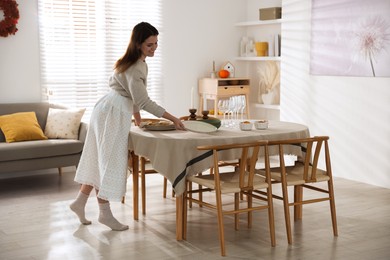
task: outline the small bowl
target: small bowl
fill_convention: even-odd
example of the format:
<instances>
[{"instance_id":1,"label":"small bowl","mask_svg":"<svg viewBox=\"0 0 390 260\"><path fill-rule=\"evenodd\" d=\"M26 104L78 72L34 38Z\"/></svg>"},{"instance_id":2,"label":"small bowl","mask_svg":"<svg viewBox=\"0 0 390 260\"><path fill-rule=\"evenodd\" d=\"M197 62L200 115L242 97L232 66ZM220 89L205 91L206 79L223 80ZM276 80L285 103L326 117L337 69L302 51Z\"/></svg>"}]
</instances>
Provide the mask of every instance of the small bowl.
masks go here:
<instances>
[{"instance_id":1,"label":"small bowl","mask_svg":"<svg viewBox=\"0 0 390 260\"><path fill-rule=\"evenodd\" d=\"M266 120L261 120L257 121L253 124L255 124L255 128L259 130L264 130L268 128L268 121Z\"/></svg>"},{"instance_id":2,"label":"small bowl","mask_svg":"<svg viewBox=\"0 0 390 260\"><path fill-rule=\"evenodd\" d=\"M253 124L254 123L247 121L243 121L245 122L240 122L240 129L243 131L248 131L252 130Z\"/></svg>"}]
</instances>

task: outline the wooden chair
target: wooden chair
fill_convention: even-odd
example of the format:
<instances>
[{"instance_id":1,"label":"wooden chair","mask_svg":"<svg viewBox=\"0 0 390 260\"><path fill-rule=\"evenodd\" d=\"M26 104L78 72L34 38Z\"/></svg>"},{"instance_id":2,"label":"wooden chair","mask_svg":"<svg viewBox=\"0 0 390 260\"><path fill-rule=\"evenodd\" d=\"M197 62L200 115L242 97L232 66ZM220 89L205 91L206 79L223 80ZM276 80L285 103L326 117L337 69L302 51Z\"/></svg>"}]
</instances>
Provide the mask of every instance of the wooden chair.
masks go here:
<instances>
[{"instance_id":1,"label":"wooden chair","mask_svg":"<svg viewBox=\"0 0 390 260\"><path fill-rule=\"evenodd\" d=\"M190 201L213 209L217 211L217 216L219 232L219 237L222 257L226 255L224 236L224 225L223 220L225 215L234 215L235 229L238 230L239 224L239 213L248 213L248 229L252 224L252 212L256 210L268 209L269 227L272 247L276 244L275 240L274 217L272 197L272 185L269 173L269 166L267 140L257 142L242 144L219 145L211 146L199 146L198 150L212 150L213 154L213 164L214 174L205 174L187 177L187 184L192 183L199 184L203 188L196 190L186 190L183 195L183 236L186 240L187 226L187 205ZM238 161L240 165L232 172L224 172L220 171L220 164L219 153L228 152L233 149L239 149L241 153L241 157ZM265 177L255 174L255 167L259 154L260 148L264 152L265 158ZM191 196L192 193L206 192L204 191L215 191L215 202L196 199ZM231 196L221 196L226 194L234 194L234 210L226 204L225 199L231 198ZM239 195L242 193L246 195L248 199L244 202L245 206L240 205L240 200ZM258 189L265 189L267 196L258 195L252 192ZM261 203L253 204L253 198L258 199Z\"/></svg>"},{"instance_id":2,"label":"wooden chair","mask_svg":"<svg viewBox=\"0 0 390 260\"><path fill-rule=\"evenodd\" d=\"M292 238L289 207L294 205L294 220L302 219L302 205L306 204L329 201L334 236L338 235L337 227L335 201L329 149L328 143L329 137L325 136L319 136L310 138L275 141L269 141L268 147L277 146L279 151L280 168L271 168L271 175L273 182L281 184L282 192L282 196L274 195L272 197L283 201L284 209L285 221L288 243L292 245ZM284 146L291 145L301 146L304 156L300 159L292 166L285 166L284 155ZM317 192L311 195L310 199L303 199L303 188ZM288 195L288 187L294 186L294 201L290 202ZM322 182L327 182L327 189L316 184ZM323 160L324 170L319 168L321 159ZM320 194L326 194L326 196L320 196ZM259 173L265 174L264 170Z\"/></svg>"}]
</instances>

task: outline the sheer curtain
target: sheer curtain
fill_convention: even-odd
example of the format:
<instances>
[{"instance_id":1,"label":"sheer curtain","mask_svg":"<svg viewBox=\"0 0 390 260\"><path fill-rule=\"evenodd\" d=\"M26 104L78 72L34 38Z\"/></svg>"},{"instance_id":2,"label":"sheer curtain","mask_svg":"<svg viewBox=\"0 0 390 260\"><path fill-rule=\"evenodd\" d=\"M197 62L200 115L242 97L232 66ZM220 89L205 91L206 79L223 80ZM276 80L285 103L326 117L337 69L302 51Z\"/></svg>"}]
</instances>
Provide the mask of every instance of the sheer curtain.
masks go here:
<instances>
[{"instance_id":1,"label":"sheer curtain","mask_svg":"<svg viewBox=\"0 0 390 260\"><path fill-rule=\"evenodd\" d=\"M135 24L144 21L151 23L160 31L159 42L159 48L155 56L147 61L149 66L148 91L152 99L162 104L161 39L161 2L154 0L38 0L39 27L41 66L42 99L76 108L88 108L82 121L88 121L93 107L97 100L109 90L108 85L109 76L113 73L113 66L116 60L122 56L126 49L131 35L131 31Z\"/></svg>"}]
</instances>

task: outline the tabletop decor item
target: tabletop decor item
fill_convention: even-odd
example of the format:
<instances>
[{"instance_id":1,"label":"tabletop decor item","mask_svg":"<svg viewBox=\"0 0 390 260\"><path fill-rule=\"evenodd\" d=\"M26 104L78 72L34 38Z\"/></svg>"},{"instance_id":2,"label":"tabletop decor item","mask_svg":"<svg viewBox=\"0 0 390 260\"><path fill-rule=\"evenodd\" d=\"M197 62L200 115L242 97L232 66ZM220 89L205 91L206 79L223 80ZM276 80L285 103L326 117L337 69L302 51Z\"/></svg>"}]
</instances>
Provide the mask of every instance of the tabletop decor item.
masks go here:
<instances>
[{"instance_id":1,"label":"tabletop decor item","mask_svg":"<svg viewBox=\"0 0 390 260\"><path fill-rule=\"evenodd\" d=\"M257 56L269 56L268 53L268 42L255 42L255 47L257 54Z\"/></svg>"},{"instance_id":2,"label":"tabletop decor item","mask_svg":"<svg viewBox=\"0 0 390 260\"><path fill-rule=\"evenodd\" d=\"M192 87L191 90L191 102L190 109L193 109L194 107L194 87Z\"/></svg>"},{"instance_id":3,"label":"tabletop decor item","mask_svg":"<svg viewBox=\"0 0 390 260\"><path fill-rule=\"evenodd\" d=\"M220 78L228 78L229 76L229 71L225 70L226 69L222 69L218 72L220 73L218 74Z\"/></svg>"},{"instance_id":4,"label":"tabletop decor item","mask_svg":"<svg viewBox=\"0 0 390 260\"><path fill-rule=\"evenodd\" d=\"M241 38L240 43L240 56L242 57L246 57L246 47L248 43L248 39L249 41L248 37L245 36Z\"/></svg>"},{"instance_id":5,"label":"tabletop decor item","mask_svg":"<svg viewBox=\"0 0 390 260\"><path fill-rule=\"evenodd\" d=\"M266 20L281 19L282 15L282 8L280 7L272 7L270 8L263 8L259 9L259 20Z\"/></svg>"},{"instance_id":6,"label":"tabletop decor item","mask_svg":"<svg viewBox=\"0 0 390 260\"><path fill-rule=\"evenodd\" d=\"M203 110L202 113L203 117L201 118L205 119L208 119L209 110Z\"/></svg>"},{"instance_id":7,"label":"tabletop decor item","mask_svg":"<svg viewBox=\"0 0 390 260\"><path fill-rule=\"evenodd\" d=\"M234 78L235 76L235 69L234 65L230 62L229 61L225 63L222 67L222 69L227 70L229 73L229 78Z\"/></svg>"},{"instance_id":8,"label":"tabletop decor item","mask_svg":"<svg viewBox=\"0 0 390 260\"><path fill-rule=\"evenodd\" d=\"M279 97L280 78L279 75L280 74L278 64L274 61L268 61L264 63L264 65L258 68L259 78L258 101L259 103L263 103L268 105L278 103Z\"/></svg>"},{"instance_id":9,"label":"tabletop decor item","mask_svg":"<svg viewBox=\"0 0 390 260\"><path fill-rule=\"evenodd\" d=\"M257 120L259 121L255 121L254 124L256 129L260 130L264 130L268 128L268 121L266 120Z\"/></svg>"},{"instance_id":10,"label":"tabletop decor item","mask_svg":"<svg viewBox=\"0 0 390 260\"><path fill-rule=\"evenodd\" d=\"M253 126L253 123L249 121L244 121L239 123L241 124L239 125L241 130L244 131L251 131Z\"/></svg>"},{"instance_id":11,"label":"tabletop decor item","mask_svg":"<svg viewBox=\"0 0 390 260\"><path fill-rule=\"evenodd\" d=\"M190 115L189 120L196 120L197 116L196 115L197 109L193 108L191 108L190 110L189 108Z\"/></svg>"},{"instance_id":12,"label":"tabletop decor item","mask_svg":"<svg viewBox=\"0 0 390 260\"><path fill-rule=\"evenodd\" d=\"M7 37L12 34L13 36L18 30L16 24L18 23L19 15L18 5L16 1L12 0L4 0L0 1L0 10L2 10L4 14L3 15L4 19L0 21L0 36L3 37Z\"/></svg>"},{"instance_id":13,"label":"tabletop decor item","mask_svg":"<svg viewBox=\"0 0 390 260\"><path fill-rule=\"evenodd\" d=\"M254 46L254 42L252 38L244 37L242 37L240 43L240 56L243 57L252 57L256 56L256 52Z\"/></svg>"},{"instance_id":14,"label":"tabletop decor item","mask_svg":"<svg viewBox=\"0 0 390 260\"><path fill-rule=\"evenodd\" d=\"M254 41L253 39L249 39L246 46L246 57L255 57L256 55L256 53Z\"/></svg>"},{"instance_id":15,"label":"tabletop decor item","mask_svg":"<svg viewBox=\"0 0 390 260\"><path fill-rule=\"evenodd\" d=\"M216 78L217 77L215 67L215 61L213 61L213 65L212 69L213 69L211 73L211 77L210 75L211 78Z\"/></svg>"}]
</instances>

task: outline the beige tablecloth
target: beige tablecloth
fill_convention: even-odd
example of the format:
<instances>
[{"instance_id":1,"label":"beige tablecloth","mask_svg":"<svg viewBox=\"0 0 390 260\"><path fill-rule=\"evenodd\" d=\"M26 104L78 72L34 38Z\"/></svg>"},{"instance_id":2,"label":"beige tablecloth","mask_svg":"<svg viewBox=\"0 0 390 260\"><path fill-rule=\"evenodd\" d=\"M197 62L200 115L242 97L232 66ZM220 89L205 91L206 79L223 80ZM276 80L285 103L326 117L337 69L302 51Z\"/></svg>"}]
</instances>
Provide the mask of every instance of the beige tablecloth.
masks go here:
<instances>
[{"instance_id":1,"label":"beige tablecloth","mask_svg":"<svg viewBox=\"0 0 390 260\"><path fill-rule=\"evenodd\" d=\"M129 139L129 150L134 151L137 155L149 158L154 169L167 178L171 183L177 195L181 195L185 189L185 176L192 174L196 174L207 169L212 165L211 152L199 151L195 147L202 145L209 145L250 142L258 140L277 140L297 138L304 138L310 136L308 128L303 125L289 122L269 121L269 129L263 130L241 131L239 128L234 129L222 127L215 132L209 133L197 133L189 131L180 131L176 130L170 131L150 131L135 127L131 128ZM228 160L239 158L239 152L231 152L220 155L220 160ZM284 151L289 154L301 155L301 147L289 147ZM278 154L276 149L270 150L270 154Z\"/></svg>"}]
</instances>

